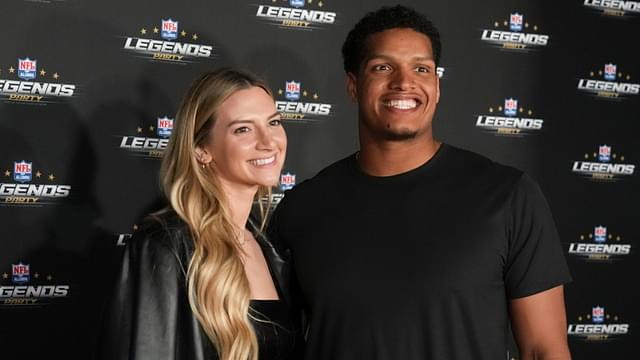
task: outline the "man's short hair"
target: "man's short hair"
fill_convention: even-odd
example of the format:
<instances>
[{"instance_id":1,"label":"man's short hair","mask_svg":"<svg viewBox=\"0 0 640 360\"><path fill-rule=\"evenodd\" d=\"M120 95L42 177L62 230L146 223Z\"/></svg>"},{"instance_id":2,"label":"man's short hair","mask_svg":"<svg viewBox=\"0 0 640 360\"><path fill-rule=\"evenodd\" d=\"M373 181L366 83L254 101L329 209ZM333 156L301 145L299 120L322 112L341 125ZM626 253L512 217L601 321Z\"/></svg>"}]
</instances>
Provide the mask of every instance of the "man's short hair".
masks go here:
<instances>
[{"instance_id":1,"label":"man's short hair","mask_svg":"<svg viewBox=\"0 0 640 360\"><path fill-rule=\"evenodd\" d=\"M366 41L369 36L375 33L391 29L400 28L408 28L426 35L431 41L434 60L437 67L441 53L441 47L440 34L437 28L423 15L412 8L400 5L390 7L383 7L375 11L367 13L354 27L348 34L346 39L342 47L342 52L345 71L356 74L366 55Z\"/></svg>"}]
</instances>

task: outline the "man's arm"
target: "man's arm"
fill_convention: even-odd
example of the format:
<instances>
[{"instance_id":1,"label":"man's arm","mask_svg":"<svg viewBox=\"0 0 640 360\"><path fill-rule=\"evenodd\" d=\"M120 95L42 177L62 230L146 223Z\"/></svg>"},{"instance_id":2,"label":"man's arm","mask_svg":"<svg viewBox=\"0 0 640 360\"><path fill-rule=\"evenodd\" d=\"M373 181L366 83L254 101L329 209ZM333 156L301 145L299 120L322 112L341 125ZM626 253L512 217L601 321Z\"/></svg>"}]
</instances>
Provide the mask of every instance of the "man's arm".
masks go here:
<instances>
[{"instance_id":1,"label":"man's arm","mask_svg":"<svg viewBox=\"0 0 640 360\"><path fill-rule=\"evenodd\" d=\"M510 301L510 311L512 327L522 360L567 360L571 358L567 342L567 332L566 317L563 290L563 286L558 286L551 289L529 296L514 299Z\"/></svg>"}]
</instances>

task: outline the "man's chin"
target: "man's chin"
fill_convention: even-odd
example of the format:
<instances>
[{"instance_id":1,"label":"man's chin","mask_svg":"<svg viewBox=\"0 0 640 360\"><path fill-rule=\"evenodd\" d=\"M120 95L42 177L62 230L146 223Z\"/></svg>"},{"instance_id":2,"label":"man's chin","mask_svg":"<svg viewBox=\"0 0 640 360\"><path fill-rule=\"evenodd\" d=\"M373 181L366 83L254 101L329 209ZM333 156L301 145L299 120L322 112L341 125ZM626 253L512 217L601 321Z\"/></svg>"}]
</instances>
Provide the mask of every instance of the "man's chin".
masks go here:
<instances>
[{"instance_id":1,"label":"man's chin","mask_svg":"<svg viewBox=\"0 0 640 360\"><path fill-rule=\"evenodd\" d=\"M418 135L418 131L405 129L405 130L386 129L386 130L382 132L382 136L384 140L391 141L406 141L415 139Z\"/></svg>"}]
</instances>

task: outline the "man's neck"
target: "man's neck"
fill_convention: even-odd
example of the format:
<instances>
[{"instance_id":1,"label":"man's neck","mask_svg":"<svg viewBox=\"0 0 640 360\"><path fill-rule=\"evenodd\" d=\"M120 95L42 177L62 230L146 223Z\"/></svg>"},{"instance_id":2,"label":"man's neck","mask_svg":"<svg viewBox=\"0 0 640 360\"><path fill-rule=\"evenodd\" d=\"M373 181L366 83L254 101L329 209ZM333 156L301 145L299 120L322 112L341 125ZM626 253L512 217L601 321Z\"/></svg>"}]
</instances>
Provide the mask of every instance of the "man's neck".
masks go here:
<instances>
[{"instance_id":1,"label":"man's neck","mask_svg":"<svg viewBox=\"0 0 640 360\"><path fill-rule=\"evenodd\" d=\"M416 168L427 162L435 155L441 144L430 136L401 141L377 141L361 139L361 147L358 156L358 162L362 170L366 173L373 176L391 176L407 172Z\"/></svg>"}]
</instances>

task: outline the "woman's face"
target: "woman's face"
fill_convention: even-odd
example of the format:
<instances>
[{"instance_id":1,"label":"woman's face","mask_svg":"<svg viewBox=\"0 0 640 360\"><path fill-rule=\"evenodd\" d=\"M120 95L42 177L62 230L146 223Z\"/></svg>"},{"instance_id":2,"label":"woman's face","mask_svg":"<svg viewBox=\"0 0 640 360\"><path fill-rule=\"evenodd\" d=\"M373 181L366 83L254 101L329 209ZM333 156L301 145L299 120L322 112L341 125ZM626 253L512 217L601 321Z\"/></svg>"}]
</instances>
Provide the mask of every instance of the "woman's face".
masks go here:
<instances>
[{"instance_id":1,"label":"woman's face","mask_svg":"<svg viewBox=\"0 0 640 360\"><path fill-rule=\"evenodd\" d=\"M218 110L217 117L207 142L197 150L200 162L206 163L214 169L217 176L224 182L238 185L253 186L272 186L278 183L286 152L287 140L285 132L280 119L280 113L276 111L274 101L261 87L251 87L234 93L222 103Z\"/></svg>"}]
</instances>

